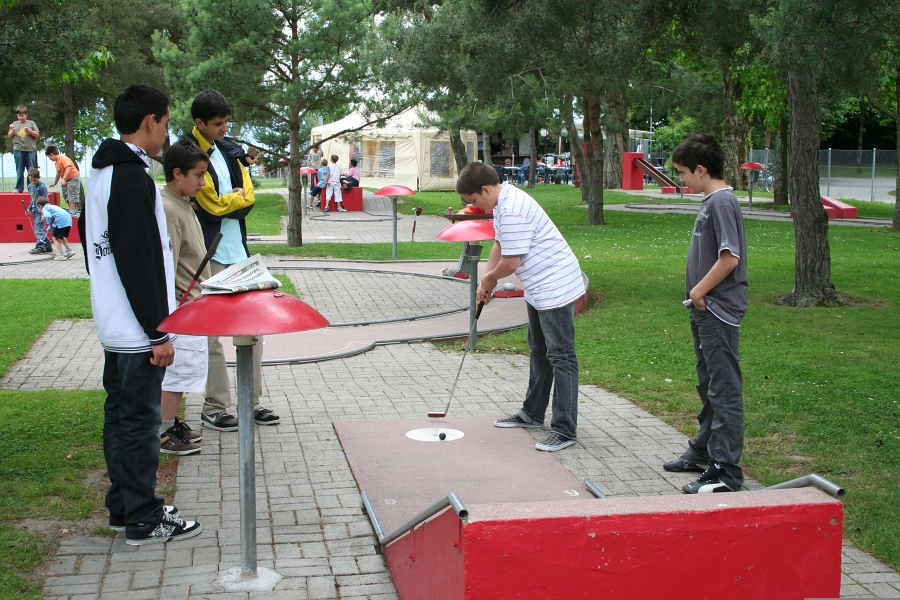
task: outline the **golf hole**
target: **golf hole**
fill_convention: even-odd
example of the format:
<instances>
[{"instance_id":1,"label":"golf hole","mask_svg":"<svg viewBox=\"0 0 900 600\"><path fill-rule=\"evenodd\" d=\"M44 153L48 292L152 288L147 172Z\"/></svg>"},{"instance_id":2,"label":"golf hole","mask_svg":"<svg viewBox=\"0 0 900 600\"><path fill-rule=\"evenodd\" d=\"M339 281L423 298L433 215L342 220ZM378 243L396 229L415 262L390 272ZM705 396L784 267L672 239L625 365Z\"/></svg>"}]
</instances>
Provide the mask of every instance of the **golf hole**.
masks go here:
<instances>
[{"instance_id":1,"label":"golf hole","mask_svg":"<svg viewBox=\"0 0 900 600\"><path fill-rule=\"evenodd\" d=\"M459 430L444 428L423 428L408 431L405 437L418 441L433 442L450 441L462 438L465 434ZM439 436L441 433L445 434L445 439L441 440Z\"/></svg>"}]
</instances>

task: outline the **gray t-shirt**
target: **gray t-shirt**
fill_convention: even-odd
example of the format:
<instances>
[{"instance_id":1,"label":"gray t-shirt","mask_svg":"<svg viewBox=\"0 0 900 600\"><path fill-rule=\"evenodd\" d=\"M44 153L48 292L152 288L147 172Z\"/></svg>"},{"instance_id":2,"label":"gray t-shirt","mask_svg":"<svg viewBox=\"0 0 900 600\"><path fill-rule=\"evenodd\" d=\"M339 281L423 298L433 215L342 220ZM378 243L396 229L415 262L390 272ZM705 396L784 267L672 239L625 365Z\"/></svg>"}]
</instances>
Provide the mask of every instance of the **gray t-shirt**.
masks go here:
<instances>
[{"instance_id":1,"label":"gray t-shirt","mask_svg":"<svg viewBox=\"0 0 900 600\"><path fill-rule=\"evenodd\" d=\"M38 126L31 120L27 120L23 122L15 120L12 124L15 133L13 139L13 149L18 151L35 152L37 139L25 131L26 127L38 132Z\"/></svg>"},{"instance_id":2,"label":"gray t-shirt","mask_svg":"<svg viewBox=\"0 0 900 600\"><path fill-rule=\"evenodd\" d=\"M740 259L738 264L705 298L708 310L721 321L734 326L738 326L748 307L747 289L749 285L747 276L746 239L743 220L738 200L729 187L706 195L695 222L686 267L686 299L689 298L690 291L699 283L717 261L721 251L726 249Z\"/></svg>"}]
</instances>

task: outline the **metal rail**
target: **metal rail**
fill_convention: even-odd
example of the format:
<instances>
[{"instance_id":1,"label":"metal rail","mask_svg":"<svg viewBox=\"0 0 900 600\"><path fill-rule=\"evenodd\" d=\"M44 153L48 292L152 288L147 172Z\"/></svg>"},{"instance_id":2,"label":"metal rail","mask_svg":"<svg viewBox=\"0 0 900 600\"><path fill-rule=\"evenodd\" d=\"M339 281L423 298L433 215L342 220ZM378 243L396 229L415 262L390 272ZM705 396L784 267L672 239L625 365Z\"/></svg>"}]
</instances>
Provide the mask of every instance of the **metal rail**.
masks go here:
<instances>
[{"instance_id":1,"label":"metal rail","mask_svg":"<svg viewBox=\"0 0 900 600\"><path fill-rule=\"evenodd\" d=\"M366 493L362 491L361 495L364 507L373 526L380 545L384 547L414 529L417 525L442 511L449 506L453 508L458 517L462 520L467 519L468 511L455 493L451 492L446 496L411 519L388 536L384 534Z\"/></svg>"},{"instance_id":2,"label":"metal rail","mask_svg":"<svg viewBox=\"0 0 900 600\"><path fill-rule=\"evenodd\" d=\"M810 486L816 487L838 499L844 498L846 494L845 489L817 474L810 474L805 476L764 488L768 490L800 488Z\"/></svg>"}]
</instances>

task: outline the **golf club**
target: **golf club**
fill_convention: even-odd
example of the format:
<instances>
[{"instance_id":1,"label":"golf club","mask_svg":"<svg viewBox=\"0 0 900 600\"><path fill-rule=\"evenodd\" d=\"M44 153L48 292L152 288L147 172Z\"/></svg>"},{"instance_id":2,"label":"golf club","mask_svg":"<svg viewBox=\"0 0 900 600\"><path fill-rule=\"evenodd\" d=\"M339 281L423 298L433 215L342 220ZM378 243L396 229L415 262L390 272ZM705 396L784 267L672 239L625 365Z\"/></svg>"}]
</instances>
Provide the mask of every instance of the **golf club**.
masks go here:
<instances>
[{"instance_id":1,"label":"golf club","mask_svg":"<svg viewBox=\"0 0 900 600\"><path fill-rule=\"evenodd\" d=\"M416 228L416 217L420 215L421 214L423 209L420 207L416 207L414 210L414 221L412 229L412 234L411 241L414 241L414 239Z\"/></svg>"},{"instance_id":2,"label":"golf club","mask_svg":"<svg viewBox=\"0 0 900 600\"><path fill-rule=\"evenodd\" d=\"M221 232L216 234L216 235L206 254L200 264L179 304L179 307L184 304L201 273L209 261L215 253L218 245L223 236Z\"/></svg>"},{"instance_id":3,"label":"golf club","mask_svg":"<svg viewBox=\"0 0 900 600\"><path fill-rule=\"evenodd\" d=\"M468 350L468 343L467 341L460 365L452 386L449 398L446 406L444 412L433 411L428 413L428 418L444 418L448 413L453 396ZM478 303L478 305L474 319L469 334L469 339L473 334L479 317L484 306L484 302Z\"/></svg>"}]
</instances>

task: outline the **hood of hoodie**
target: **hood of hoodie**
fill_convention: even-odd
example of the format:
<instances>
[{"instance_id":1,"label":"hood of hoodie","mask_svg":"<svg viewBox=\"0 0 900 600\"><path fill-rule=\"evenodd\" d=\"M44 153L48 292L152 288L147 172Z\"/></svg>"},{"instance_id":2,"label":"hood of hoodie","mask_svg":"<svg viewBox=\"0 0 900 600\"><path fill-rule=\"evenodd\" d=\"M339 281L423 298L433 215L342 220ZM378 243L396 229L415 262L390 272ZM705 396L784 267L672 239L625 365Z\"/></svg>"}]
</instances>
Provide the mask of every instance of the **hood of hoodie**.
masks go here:
<instances>
[{"instance_id":1,"label":"hood of hoodie","mask_svg":"<svg viewBox=\"0 0 900 600\"><path fill-rule=\"evenodd\" d=\"M143 167L147 167L143 160L125 143L120 140L110 138L103 141L95 153L92 162L92 167L98 169L118 164L129 163L137 163Z\"/></svg>"}]
</instances>

